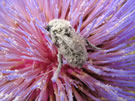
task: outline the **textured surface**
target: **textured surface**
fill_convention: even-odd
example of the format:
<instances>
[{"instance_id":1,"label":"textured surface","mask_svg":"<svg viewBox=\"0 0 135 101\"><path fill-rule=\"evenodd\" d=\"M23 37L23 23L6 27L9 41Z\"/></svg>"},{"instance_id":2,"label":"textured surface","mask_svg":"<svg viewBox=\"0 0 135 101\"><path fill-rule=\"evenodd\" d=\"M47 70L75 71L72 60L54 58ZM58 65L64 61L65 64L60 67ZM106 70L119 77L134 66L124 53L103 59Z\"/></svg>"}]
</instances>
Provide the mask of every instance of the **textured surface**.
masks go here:
<instances>
[{"instance_id":1,"label":"textured surface","mask_svg":"<svg viewBox=\"0 0 135 101\"><path fill-rule=\"evenodd\" d=\"M87 54L86 45L85 39L78 34L80 33L76 33L74 29L70 24L71 23L67 21L62 19L53 19L55 20L51 20L48 24L48 28L50 26L49 30L48 30L51 37L52 41L56 46L58 49L60 55L62 55L70 66L78 68L81 68L85 62L87 58Z\"/></svg>"},{"instance_id":2,"label":"textured surface","mask_svg":"<svg viewBox=\"0 0 135 101\"><path fill-rule=\"evenodd\" d=\"M134 101L135 99L135 40L135 4L134 0L0 0L0 101L49 101L116 101ZM52 75L53 75L57 68L58 61L57 60L57 54L58 52L50 40L48 36L48 32L44 30L45 26L54 18L59 18L68 20L71 24L75 31L85 38L87 38L89 42L105 50L104 52L102 51L91 52L88 56L88 63L83 66L82 70L73 68L64 61L64 64L59 75L59 79L54 84L51 80Z\"/></svg>"}]
</instances>

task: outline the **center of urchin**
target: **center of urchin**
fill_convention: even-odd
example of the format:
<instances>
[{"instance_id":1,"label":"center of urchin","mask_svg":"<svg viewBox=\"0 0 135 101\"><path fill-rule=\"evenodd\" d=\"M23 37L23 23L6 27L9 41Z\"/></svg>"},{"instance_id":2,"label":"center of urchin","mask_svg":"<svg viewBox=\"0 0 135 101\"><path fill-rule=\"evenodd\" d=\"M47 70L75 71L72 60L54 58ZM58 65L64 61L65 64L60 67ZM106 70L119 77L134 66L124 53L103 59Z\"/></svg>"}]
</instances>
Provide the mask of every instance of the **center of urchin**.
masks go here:
<instances>
[{"instance_id":1,"label":"center of urchin","mask_svg":"<svg viewBox=\"0 0 135 101\"><path fill-rule=\"evenodd\" d=\"M62 67L62 63L63 63L62 57L64 57L67 62L71 67L76 68L82 68L83 65L87 59L87 53L88 55L87 51L86 46L90 47L93 50L101 50L92 44L90 43L89 43L87 39L85 39L78 34L71 25L69 21L62 19L53 19L55 20L51 20L46 27L46 29L50 34L50 36L54 45L58 48L58 52L57 57L58 63L57 70L55 71L53 76L52 79L53 82L56 82L57 79L60 71Z\"/></svg>"}]
</instances>

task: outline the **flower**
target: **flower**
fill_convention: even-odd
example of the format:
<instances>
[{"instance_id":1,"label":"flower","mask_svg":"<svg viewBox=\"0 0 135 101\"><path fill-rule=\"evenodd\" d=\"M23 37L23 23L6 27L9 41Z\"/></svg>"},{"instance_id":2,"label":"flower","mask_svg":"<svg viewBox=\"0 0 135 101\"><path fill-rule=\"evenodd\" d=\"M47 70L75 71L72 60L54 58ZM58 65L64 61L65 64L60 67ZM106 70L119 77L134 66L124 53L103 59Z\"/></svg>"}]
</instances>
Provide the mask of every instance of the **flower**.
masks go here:
<instances>
[{"instance_id":1,"label":"flower","mask_svg":"<svg viewBox=\"0 0 135 101\"><path fill-rule=\"evenodd\" d=\"M0 100L3 101L48 101L107 101L131 101L135 100L135 41L134 39L135 35L135 2L132 0L49 0L0 0ZM63 66L60 73L56 83L51 81L51 77L55 71L58 64L57 57L57 50L48 36L49 33L44 29L48 22L55 18L60 19L64 19L68 20L77 32L82 36L87 39L93 44L102 49L102 50L95 52L90 52L88 55L88 59L82 69L73 68L66 63Z\"/></svg>"}]
</instances>

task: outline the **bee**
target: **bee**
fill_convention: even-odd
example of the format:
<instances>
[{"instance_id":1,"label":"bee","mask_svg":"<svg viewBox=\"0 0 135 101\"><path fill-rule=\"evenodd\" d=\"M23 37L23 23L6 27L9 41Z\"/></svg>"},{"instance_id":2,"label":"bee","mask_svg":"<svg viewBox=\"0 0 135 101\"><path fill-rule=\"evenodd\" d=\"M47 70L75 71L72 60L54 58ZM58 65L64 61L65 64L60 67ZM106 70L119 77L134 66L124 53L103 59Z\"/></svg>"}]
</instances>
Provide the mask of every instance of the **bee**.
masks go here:
<instances>
[{"instance_id":1,"label":"bee","mask_svg":"<svg viewBox=\"0 0 135 101\"><path fill-rule=\"evenodd\" d=\"M92 44L86 39L81 36L80 35L79 33L75 32L74 28L71 25L69 21L62 19L52 19L48 24L45 29L50 33L50 37L51 39L53 44L57 47L58 51L57 58L58 62L58 66L56 71L54 73L51 79L54 82L56 82L57 79L60 71L62 67L63 61L63 57L71 67L76 68L82 68L83 65L86 61L88 57L87 47L91 48L91 50L99 50L101 49L97 47Z\"/></svg>"}]
</instances>

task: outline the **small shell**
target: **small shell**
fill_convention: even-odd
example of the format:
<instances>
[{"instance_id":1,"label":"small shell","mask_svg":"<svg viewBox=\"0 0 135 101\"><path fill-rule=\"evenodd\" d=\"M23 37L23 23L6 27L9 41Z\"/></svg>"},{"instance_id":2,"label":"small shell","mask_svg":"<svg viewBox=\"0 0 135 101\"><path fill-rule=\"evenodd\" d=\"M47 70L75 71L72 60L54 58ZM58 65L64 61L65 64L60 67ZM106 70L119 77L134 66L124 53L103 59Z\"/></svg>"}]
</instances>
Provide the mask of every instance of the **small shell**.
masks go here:
<instances>
[{"instance_id":1,"label":"small shell","mask_svg":"<svg viewBox=\"0 0 135 101\"><path fill-rule=\"evenodd\" d=\"M62 66L62 55L63 57L71 67L76 68L82 68L83 65L87 59L87 53L86 44L90 46L91 48L95 50L96 49L100 49L91 44L86 40L78 34L76 33L74 29L71 25L70 22L63 19L55 19L51 21L50 21L46 28L50 33L50 38L51 36L52 41L58 49L58 67L56 71L55 71L53 76L52 79L53 82L56 82L57 79L61 68Z\"/></svg>"}]
</instances>

